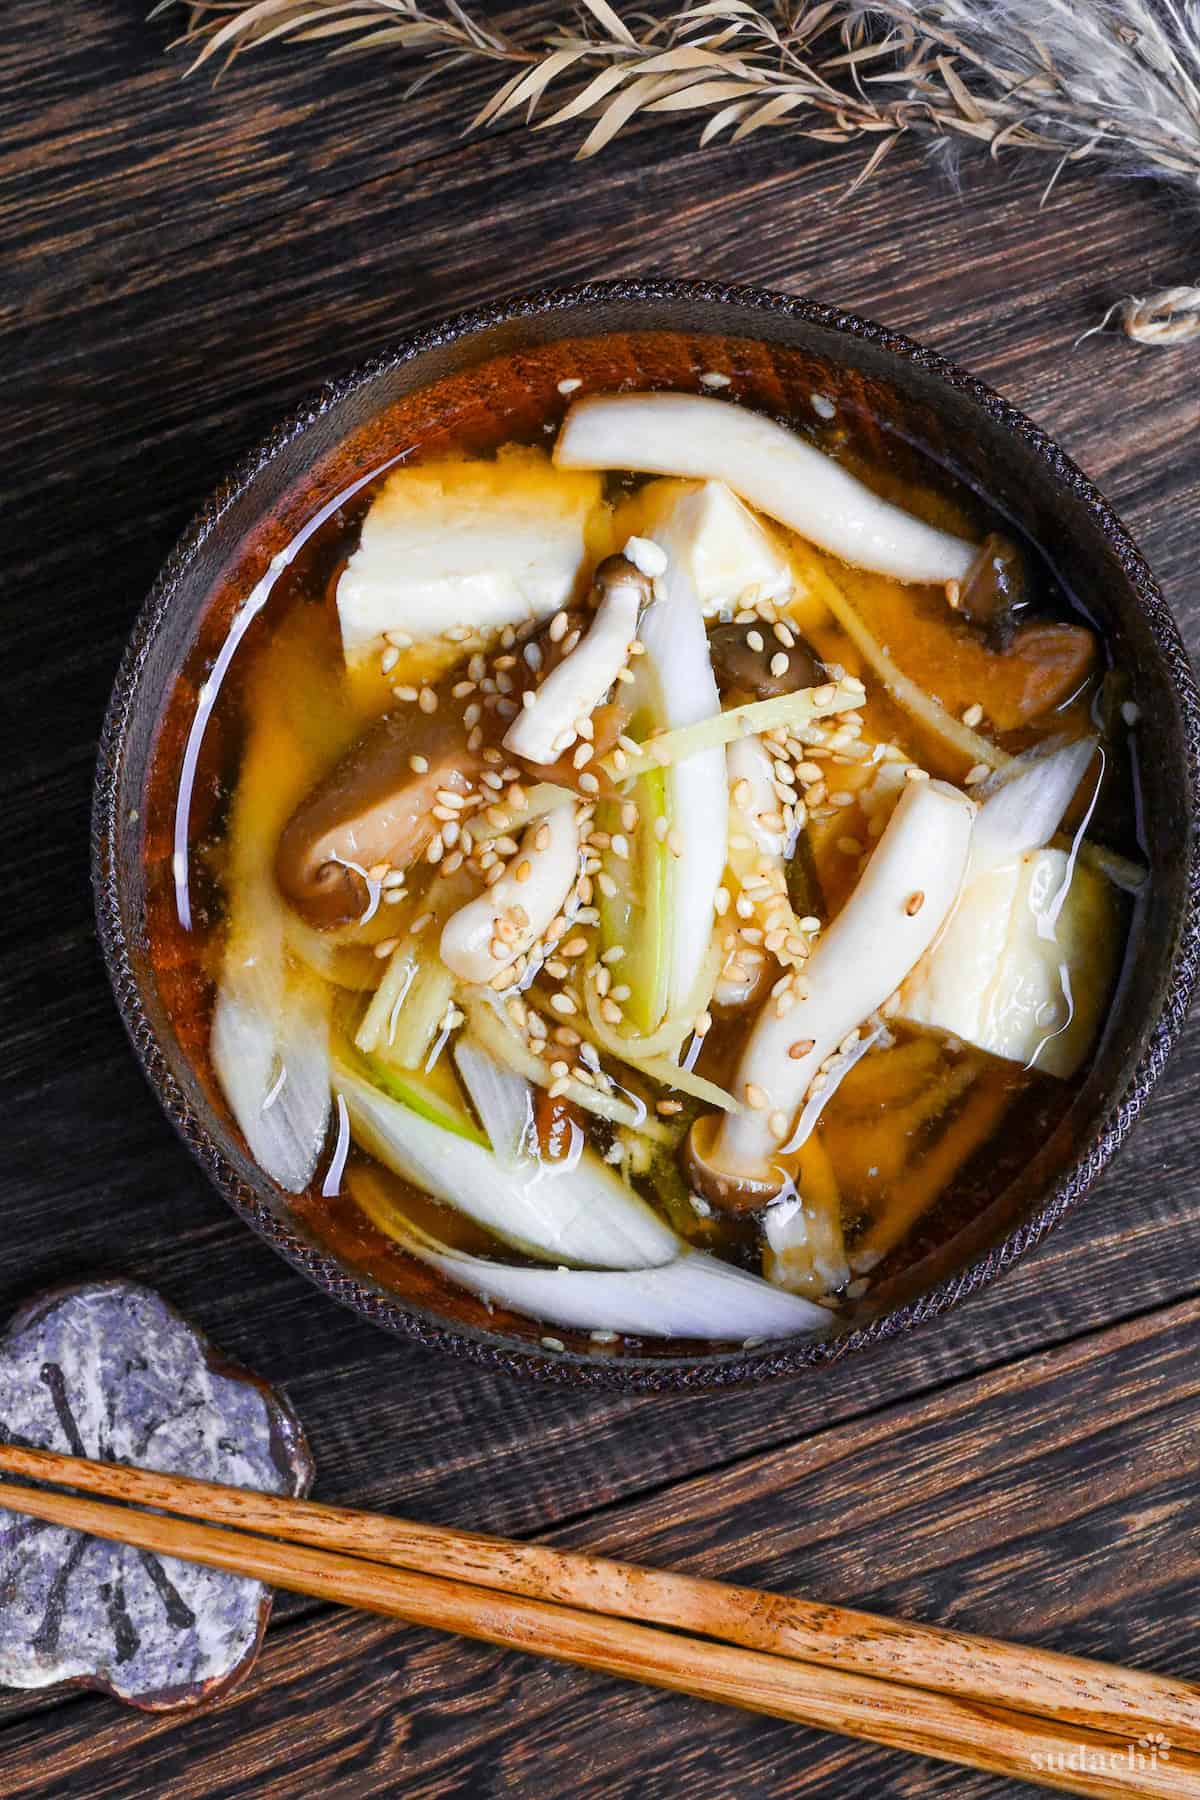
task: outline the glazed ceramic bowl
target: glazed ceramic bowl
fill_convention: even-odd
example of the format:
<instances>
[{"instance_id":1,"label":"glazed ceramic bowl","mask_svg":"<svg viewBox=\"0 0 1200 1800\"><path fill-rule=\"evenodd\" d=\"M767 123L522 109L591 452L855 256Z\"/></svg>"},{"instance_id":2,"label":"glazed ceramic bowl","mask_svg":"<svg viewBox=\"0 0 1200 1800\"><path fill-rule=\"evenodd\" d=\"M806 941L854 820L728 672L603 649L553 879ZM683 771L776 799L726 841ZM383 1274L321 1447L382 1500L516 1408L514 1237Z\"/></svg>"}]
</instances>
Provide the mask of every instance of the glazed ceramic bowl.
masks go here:
<instances>
[{"instance_id":1,"label":"glazed ceramic bowl","mask_svg":"<svg viewBox=\"0 0 1200 1800\"><path fill-rule=\"evenodd\" d=\"M1100 494L1051 440L986 386L908 339L857 317L784 294L635 279L518 297L413 333L364 368L326 388L245 461L206 505L168 559L132 632L103 731L95 799L94 877L100 933L119 1008L154 1091L193 1152L240 1216L325 1292L415 1342L515 1372L595 1386L666 1390L753 1380L826 1363L941 1313L1004 1272L1088 1191L1137 1118L1181 1027L1194 980L1198 941L1196 825L1200 712L1192 673L1174 622L1139 551ZM317 1242L289 1201L252 1164L207 1065L203 1020L180 1019L176 999L195 951L162 906L170 872L173 780L201 690L238 607L278 554L332 497L410 444L436 451L451 442L482 450L553 427L566 407L557 383L569 375L594 392L622 386L697 389L701 372L729 371L729 395L774 414L812 419L814 393L832 401L844 444L904 473L936 465L938 479L981 494L1042 552L1063 584L1093 612L1152 727L1137 734L1144 851L1153 875L1134 913L1128 958L1105 1032L1086 1078L1018 1133L1013 1166L994 1153L953 1203L927 1223L831 1340L730 1347L674 1343L602 1348L563 1333L565 1349L546 1348L536 1323L494 1313L397 1253L381 1280L364 1273L353 1243Z\"/></svg>"}]
</instances>

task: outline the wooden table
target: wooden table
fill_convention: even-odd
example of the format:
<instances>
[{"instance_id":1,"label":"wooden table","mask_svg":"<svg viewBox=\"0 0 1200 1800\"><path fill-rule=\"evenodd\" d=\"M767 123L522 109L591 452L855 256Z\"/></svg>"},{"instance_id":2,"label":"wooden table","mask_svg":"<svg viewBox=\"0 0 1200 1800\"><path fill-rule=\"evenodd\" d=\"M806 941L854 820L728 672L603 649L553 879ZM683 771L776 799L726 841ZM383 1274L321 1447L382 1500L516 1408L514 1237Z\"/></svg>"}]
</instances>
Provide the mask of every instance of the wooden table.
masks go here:
<instances>
[{"instance_id":1,"label":"wooden table","mask_svg":"<svg viewBox=\"0 0 1200 1800\"><path fill-rule=\"evenodd\" d=\"M906 146L853 202L844 197L858 153L813 151L781 132L702 154L689 127L639 126L598 161L575 165L561 135L459 135L492 77L455 74L405 100L405 76L382 52L362 61L271 51L241 64L217 90L165 58L168 24L143 22L140 0L7 0L0 52L5 427L2 903L3 1125L0 1307L63 1276L119 1271L155 1283L230 1352L286 1387L312 1435L321 1496L514 1535L528 1534L1198 1676L1200 1203L1192 1096L1200 1033L1190 1032L1134 1141L1088 1202L1009 1278L943 1322L810 1380L692 1399L596 1398L511 1382L409 1350L318 1295L255 1240L210 1189L166 1124L129 1055L96 951L86 870L93 741L122 642L160 558L223 468L305 392L421 320L519 286L641 271L713 276L807 292L905 328L980 372L1058 436L1126 514L1195 642L1199 638L1200 350L1138 350L1114 334L1075 341L1122 292L1195 277L1196 226L1149 191L1067 171L1041 212L1044 164L968 162L960 199ZM671 1797L1015 1795L1027 1789L312 1605L282 1600L256 1672L226 1705L192 1718L148 1718L78 1691L0 1696L0 1795L255 1796Z\"/></svg>"}]
</instances>

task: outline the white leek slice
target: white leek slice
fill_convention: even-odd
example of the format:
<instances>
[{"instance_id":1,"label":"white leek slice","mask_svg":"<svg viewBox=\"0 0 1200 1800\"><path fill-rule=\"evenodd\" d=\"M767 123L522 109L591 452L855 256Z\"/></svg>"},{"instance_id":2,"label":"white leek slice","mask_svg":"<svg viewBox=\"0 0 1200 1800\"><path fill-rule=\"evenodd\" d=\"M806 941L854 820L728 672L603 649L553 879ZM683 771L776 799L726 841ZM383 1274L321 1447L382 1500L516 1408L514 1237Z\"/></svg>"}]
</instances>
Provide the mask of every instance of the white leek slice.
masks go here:
<instances>
[{"instance_id":1,"label":"white leek slice","mask_svg":"<svg viewBox=\"0 0 1200 1800\"><path fill-rule=\"evenodd\" d=\"M835 1321L828 1310L699 1251L686 1250L659 1266L623 1271L513 1268L449 1249L380 1203L372 1189L361 1183L354 1196L376 1225L419 1259L479 1297L540 1321L572 1329L613 1331L639 1337L674 1337L734 1340L828 1334Z\"/></svg>"},{"instance_id":2,"label":"white leek slice","mask_svg":"<svg viewBox=\"0 0 1200 1800\"><path fill-rule=\"evenodd\" d=\"M781 804L775 791L770 757L759 735L735 740L727 748L728 779L736 833L747 835L760 856L769 860L772 868L781 867L789 848L780 815Z\"/></svg>"},{"instance_id":3,"label":"white leek slice","mask_svg":"<svg viewBox=\"0 0 1200 1800\"><path fill-rule=\"evenodd\" d=\"M280 778L280 723L274 712L266 711L247 742L233 802L228 870L229 912L226 943L212 1022L210 1052L214 1069L253 1157L266 1174L288 1192L301 1192L313 1178L332 1110L329 1083L331 990L305 967L294 965L287 952L287 916L269 864L289 796Z\"/></svg>"},{"instance_id":4,"label":"white leek slice","mask_svg":"<svg viewBox=\"0 0 1200 1800\"><path fill-rule=\"evenodd\" d=\"M837 463L776 422L738 406L707 397L672 393L642 393L586 397L572 405L555 444L554 461L562 469L620 469L724 481L747 502L849 563L911 582L942 582L964 579L976 554L972 545L926 524L879 497Z\"/></svg>"},{"instance_id":5,"label":"white leek slice","mask_svg":"<svg viewBox=\"0 0 1200 1800\"><path fill-rule=\"evenodd\" d=\"M796 982L798 997L783 1014L773 998L764 1004L744 1050L732 1088L751 1105L741 1115L723 1117L710 1160L718 1170L769 1180L773 1156L822 1065L848 1036L891 995L935 939L959 893L967 862L975 806L960 791L940 782L910 782L852 894L817 945ZM788 1128L777 1133L770 1123L782 1113Z\"/></svg>"},{"instance_id":6,"label":"white leek slice","mask_svg":"<svg viewBox=\"0 0 1200 1800\"><path fill-rule=\"evenodd\" d=\"M782 727L797 730L821 718L860 707L865 696L862 683L852 678L732 707L696 723L645 740L635 751L622 749L623 762L616 762L610 754L600 765L617 779L640 776L654 767L668 767L705 750Z\"/></svg>"},{"instance_id":7,"label":"white leek slice","mask_svg":"<svg viewBox=\"0 0 1200 1800\"><path fill-rule=\"evenodd\" d=\"M211 1060L233 1113L256 1162L268 1176L289 1192L301 1192L313 1177L328 1125L330 1109L329 1068L330 990L311 976L285 967L282 936L273 920L263 918L260 929L231 940L217 994L210 1041Z\"/></svg>"},{"instance_id":8,"label":"white leek slice","mask_svg":"<svg viewBox=\"0 0 1200 1800\"><path fill-rule=\"evenodd\" d=\"M441 960L454 975L471 984L486 984L532 948L569 899L579 871L579 834L574 801L559 806L527 828L517 855L502 878L452 915L444 927L440 943Z\"/></svg>"},{"instance_id":9,"label":"white leek slice","mask_svg":"<svg viewBox=\"0 0 1200 1800\"><path fill-rule=\"evenodd\" d=\"M971 848L971 878L1046 845L1057 830L1096 753L1096 738L1086 737L1053 750L1017 759L984 798L976 819Z\"/></svg>"},{"instance_id":10,"label":"white leek slice","mask_svg":"<svg viewBox=\"0 0 1200 1800\"><path fill-rule=\"evenodd\" d=\"M510 1169L533 1160L531 1150L534 1115L530 1082L510 1067L506 1067L469 1039L460 1037L453 1051L459 1074L487 1135L492 1149L503 1164Z\"/></svg>"},{"instance_id":11,"label":"white leek slice","mask_svg":"<svg viewBox=\"0 0 1200 1800\"><path fill-rule=\"evenodd\" d=\"M709 1004L721 965L721 947L712 941L697 979L696 986L677 1013L667 1016L655 1031L647 1035L623 1032L608 1025L600 1013L598 992L593 979L585 981L584 994L591 1036L601 1048L627 1063L630 1067L652 1073L658 1058L676 1056L699 1015Z\"/></svg>"},{"instance_id":12,"label":"white leek slice","mask_svg":"<svg viewBox=\"0 0 1200 1800\"><path fill-rule=\"evenodd\" d=\"M460 1211L523 1253L553 1261L602 1268L643 1268L671 1259L678 1245L674 1232L592 1151L585 1151L573 1170L558 1172L553 1180L533 1181L525 1171L508 1168L488 1149L434 1125L364 1081L343 1062L335 1070L335 1084L346 1100L354 1140L393 1172Z\"/></svg>"},{"instance_id":13,"label":"white leek slice","mask_svg":"<svg viewBox=\"0 0 1200 1800\"><path fill-rule=\"evenodd\" d=\"M547 1061L536 1054L500 1008L482 994L465 998L472 1034L495 1059L537 1086L547 1089L557 1081ZM563 1095L594 1115L667 1144L673 1143L675 1135L664 1122L649 1115L643 1102L620 1091L586 1083L567 1075Z\"/></svg>"},{"instance_id":14,"label":"white leek slice","mask_svg":"<svg viewBox=\"0 0 1200 1800\"><path fill-rule=\"evenodd\" d=\"M725 754L718 744L674 764L668 772L667 810L672 828L668 838L671 921L667 1012L676 1011L693 991L710 946L717 893L725 868L728 820ZM700 526L703 492L686 494L654 530L653 542L666 554L666 567L656 583L656 597L643 615L639 634L658 689L660 717L669 730L686 729L720 717L721 704L711 662L699 595L688 568L688 550Z\"/></svg>"},{"instance_id":15,"label":"white leek slice","mask_svg":"<svg viewBox=\"0 0 1200 1800\"><path fill-rule=\"evenodd\" d=\"M947 1032L994 1055L1063 1079L1076 1073L1095 1041L1115 978L1119 940L1115 894L1103 877L1058 849L1046 848L989 868L970 881L943 936L905 982L895 1013L912 1024Z\"/></svg>"},{"instance_id":16,"label":"white leek slice","mask_svg":"<svg viewBox=\"0 0 1200 1800\"><path fill-rule=\"evenodd\" d=\"M546 618L571 601L584 562L587 524L600 499L600 479L557 473L539 451L506 452L494 461L428 463L399 469L386 479L365 517L359 543L338 582L337 603L346 660L354 663L381 647L387 632L403 632L415 640L434 637L458 623L485 629Z\"/></svg>"},{"instance_id":17,"label":"white leek slice","mask_svg":"<svg viewBox=\"0 0 1200 1800\"><path fill-rule=\"evenodd\" d=\"M576 720L589 718L613 684L628 659L630 646L636 636L638 615L647 590L646 579L630 565L624 579L615 576L602 586L599 606L582 641L552 670L534 693L533 703L521 710L503 739L506 749L536 764L552 764L577 736Z\"/></svg>"}]
</instances>

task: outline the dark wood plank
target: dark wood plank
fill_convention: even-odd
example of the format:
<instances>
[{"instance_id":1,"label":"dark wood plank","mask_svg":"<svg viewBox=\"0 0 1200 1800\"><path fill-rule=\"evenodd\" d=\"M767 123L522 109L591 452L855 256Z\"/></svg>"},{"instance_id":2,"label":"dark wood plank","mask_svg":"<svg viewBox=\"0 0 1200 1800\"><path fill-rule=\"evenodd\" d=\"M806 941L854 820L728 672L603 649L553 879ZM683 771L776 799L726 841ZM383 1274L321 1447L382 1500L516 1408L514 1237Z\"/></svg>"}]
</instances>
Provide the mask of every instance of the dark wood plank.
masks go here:
<instances>
[{"instance_id":1,"label":"dark wood plank","mask_svg":"<svg viewBox=\"0 0 1200 1800\"><path fill-rule=\"evenodd\" d=\"M1200 1418L1200 1378L1193 1353L1200 1303L1191 1302L875 1415L582 1520L554 1540L633 1558L1174 1672L1200 1676L1200 1631L1190 1601L1199 1569L1200 1500L1191 1473ZM628 1795L802 1793L822 1797L954 1794L957 1800L1017 1800L1026 1784L977 1776L371 1619L326 1612L275 1632L247 1685L220 1710L188 1720L140 1720L109 1702L70 1703L51 1719L29 1719L0 1735L0 1789L15 1800L253 1793L265 1800L305 1793L443 1796L519 1793L523 1800L610 1800ZM227 1771L229 1742L238 1742L236 1772Z\"/></svg>"},{"instance_id":2,"label":"dark wood plank","mask_svg":"<svg viewBox=\"0 0 1200 1800\"><path fill-rule=\"evenodd\" d=\"M83 0L66 19L42 0L8 0L0 49L0 234L8 249L11 287L27 293L104 282L136 262L154 263L197 242L321 198L335 208L340 194L383 172L402 184L415 164L444 150L447 140L446 91L435 86L408 95L424 64L392 53L329 55L281 48L245 59L217 80L218 63L185 80L191 54L171 47L186 22L186 7L151 20L141 0ZM464 125L507 72L483 66L455 73L450 91L458 122ZM510 22L508 12L496 11L496 24Z\"/></svg>"}]
</instances>

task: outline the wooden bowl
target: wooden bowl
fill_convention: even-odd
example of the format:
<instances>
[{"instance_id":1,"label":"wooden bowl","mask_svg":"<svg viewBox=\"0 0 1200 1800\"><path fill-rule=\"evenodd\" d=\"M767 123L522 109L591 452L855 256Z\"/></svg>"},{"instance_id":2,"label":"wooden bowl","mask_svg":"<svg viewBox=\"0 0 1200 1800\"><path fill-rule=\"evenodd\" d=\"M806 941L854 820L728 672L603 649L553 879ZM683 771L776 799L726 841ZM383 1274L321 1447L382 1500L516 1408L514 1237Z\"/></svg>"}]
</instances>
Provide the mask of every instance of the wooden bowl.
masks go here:
<instances>
[{"instance_id":1,"label":"wooden bowl","mask_svg":"<svg viewBox=\"0 0 1200 1800\"><path fill-rule=\"evenodd\" d=\"M116 681L101 740L94 806L94 880L99 930L118 1005L151 1085L175 1126L236 1211L316 1285L389 1330L492 1367L588 1386L657 1390L711 1387L819 1366L943 1312L1012 1266L1086 1193L1134 1123L1181 1028L1195 978L1200 930L1196 836L1200 714L1194 677L1172 616L1133 540L1097 491L1046 434L980 382L899 334L825 306L765 291L632 279L518 297L422 330L319 394L249 456L205 506L167 560L137 622ZM940 1206L829 1341L732 1346L670 1342L602 1347L555 1328L566 1349L546 1349L541 1326L485 1307L395 1251L362 1271L366 1227L342 1223L331 1242L317 1240L294 1204L255 1169L207 1066L204 1019L180 1000L195 993L198 948L175 920L170 882L175 779L198 694L241 601L320 507L409 444L431 453L465 443L479 451L553 427L566 409L558 381L578 377L588 392L626 386L698 390L702 372L729 375L726 393L771 413L817 422L812 395L832 399L844 446L905 475L936 465L939 479L981 495L1041 549L1068 590L1085 601L1126 671L1147 727L1137 734L1143 841L1153 876L1135 908L1128 956L1104 1035L1085 1077L1016 1132Z\"/></svg>"}]
</instances>

